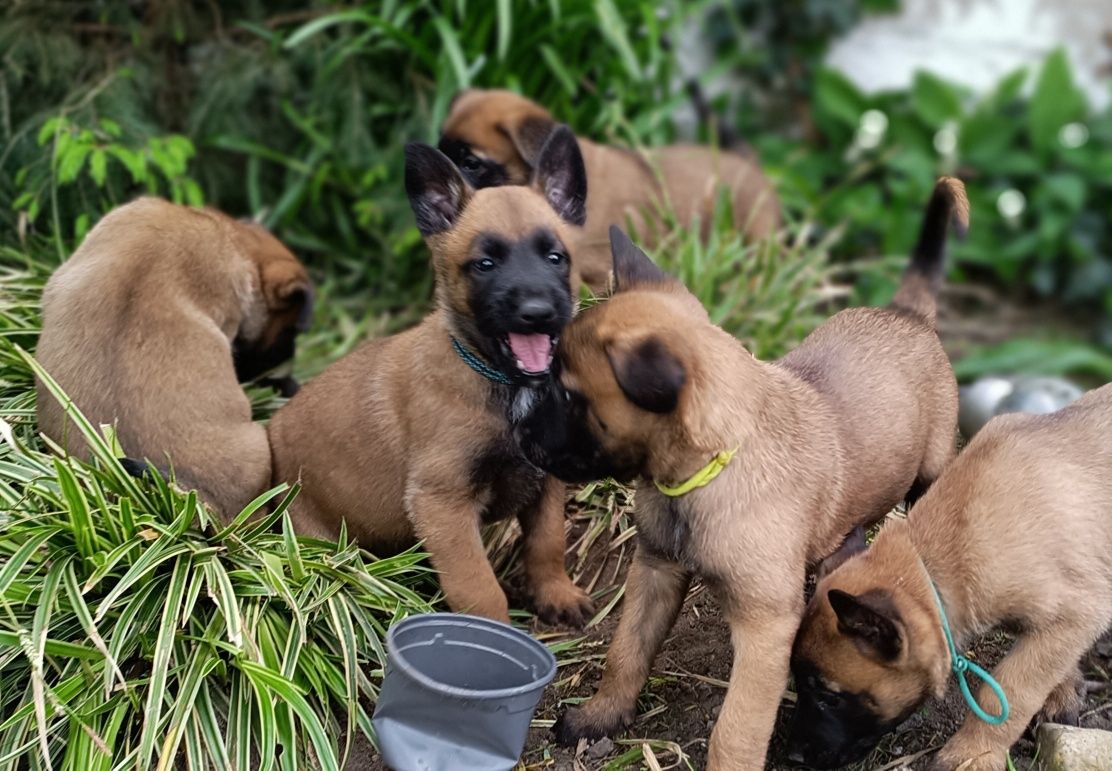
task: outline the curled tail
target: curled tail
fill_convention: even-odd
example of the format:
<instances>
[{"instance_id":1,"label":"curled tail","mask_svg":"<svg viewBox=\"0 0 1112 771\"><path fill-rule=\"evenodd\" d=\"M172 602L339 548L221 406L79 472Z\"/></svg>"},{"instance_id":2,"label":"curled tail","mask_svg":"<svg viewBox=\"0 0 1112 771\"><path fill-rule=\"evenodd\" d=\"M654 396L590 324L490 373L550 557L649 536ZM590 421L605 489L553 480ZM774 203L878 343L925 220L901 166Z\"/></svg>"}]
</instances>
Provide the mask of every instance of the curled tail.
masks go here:
<instances>
[{"instance_id":1,"label":"curled tail","mask_svg":"<svg viewBox=\"0 0 1112 771\"><path fill-rule=\"evenodd\" d=\"M960 180L952 177L940 177L926 209L918 242L912 254L911 262L889 307L911 313L924 319L933 326L935 322L937 306L936 299L944 274L945 250L948 228L952 222L958 237L964 237L969 225L969 206L964 185Z\"/></svg>"}]
</instances>

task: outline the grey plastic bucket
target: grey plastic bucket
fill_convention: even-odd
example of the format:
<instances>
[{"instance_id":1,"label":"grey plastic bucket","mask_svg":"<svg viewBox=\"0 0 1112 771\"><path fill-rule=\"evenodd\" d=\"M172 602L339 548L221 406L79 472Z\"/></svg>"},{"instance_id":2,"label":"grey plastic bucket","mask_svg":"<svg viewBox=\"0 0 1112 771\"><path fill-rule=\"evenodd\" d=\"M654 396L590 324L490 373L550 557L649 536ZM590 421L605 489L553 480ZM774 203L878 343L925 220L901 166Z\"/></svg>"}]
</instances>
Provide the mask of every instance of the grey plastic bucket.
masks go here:
<instances>
[{"instance_id":1,"label":"grey plastic bucket","mask_svg":"<svg viewBox=\"0 0 1112 771\"><path fill-rule=\"evenodd\" d=\"M503 623L465 614L437 613L410 617L393 626L388 633L386 671L373 719L383 760L396 771L496 771L512 769L520 757L535 708L546 685L555 677L556 659L546 647L528 635Z\"/></svg>"}]
</instances>

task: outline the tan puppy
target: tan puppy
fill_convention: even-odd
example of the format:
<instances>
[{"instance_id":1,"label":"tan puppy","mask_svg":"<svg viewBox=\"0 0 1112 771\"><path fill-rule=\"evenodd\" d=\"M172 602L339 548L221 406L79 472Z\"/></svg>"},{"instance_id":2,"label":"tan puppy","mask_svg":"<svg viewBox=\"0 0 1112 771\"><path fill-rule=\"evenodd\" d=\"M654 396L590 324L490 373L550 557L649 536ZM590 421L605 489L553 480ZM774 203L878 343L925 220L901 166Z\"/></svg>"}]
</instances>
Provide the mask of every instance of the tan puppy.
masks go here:
<instances>
[{"instance_id":1,"label":"tan puppy","mask_svg":"<svg viewBox=\"0 0 1112 771\"><path fill-rule=\"evenodd\" d=\"M179 485L198 490L200 497L224 517L231 517L269 485L271 468L265 429L252 421L250 403L237 379L258 376L293 355L295 335L306 327L311 313L312 291L305 269L279 241L259 227L239 222L211 209L190 208L154 198L142 198L110 212L93 228L75 254L50 277L43 295L44 324L35 355L93 424L115 424L119 441L128 457L174 471ZM88 450L59 403L39 384L37 410L40 430L71 453L84 457Z\"/></svg>"},{"instance_id":2,"label":"tan puppy","mask_svg":"<svg viewBox=\"0 0 1112 771\"><path fill-rule=\"evenodd\" d=\"M751 239L761 239L772 233L779 226L779 205L774 192L755 161L727 149L718 150L692 145L678 145L652 149L643 155L623 148L609 147L579 137L591 191L582 243L576 257L580 276L595 292L605 289L611 265L607 228L631 219L641 237L651 242L659 232L661 202L669 202L684 225L698 216L704 225L709 224L721 187L728 187L737 225ZM457 164L474 187L527 183L540 148L557 124L549 112L536 103L507 90L472 90L461 92L453 102L442 131L439 147Z\"/></svg>"},{"instance_id":3,"label":"tan puppy","mask_svg":"<svg viewBox=\"0 0 1112 771\"><path fill-rule=\"evenodd\" d=\"M292 511L300 532L334 538L344 523L360 544L378 554L423 539L451 608L508 621L508 603L484 551L480 528L484 523L516 515L523 527L526 580L539 616L546 621L582 626L590 611L590 599L565 575L564 486L527 463L512 439L512 423L531 409L536 387L548 379L554 341L572 315L572 247L584 216L586 177L574 136L565 127L553 133L539 155L532 186L471 190L447 156L426 145L410 145L406 151L406 185L419 227L431 251L436 277L436 310L414 329L368 343L330 367L301 391L270 423L276 480L304 482Z\"/></svg>"},{"instance_id":4,"label":"tan puppy","mask_svg":"<svg viewBox=\"0 0 1112 771\"><path fill-rule=\"evenodd\" d=\"M1011 706L1006 722L995 727L971 715L938 754L933 767L944 771L997 771L1005 768L1007 753L1039 710L1053 721L1078 723L1081 657L1112 624L1112 385L1107 385L1049 416L1005 415L989 422L909 513L907 520L886 524L867 553L848 561L819 584L801 627L793 661L799 695L793 743L795 757L819 768L853 762L930 697L941 697L952 680L952 663L940 620L936 587L957 645L1006 621L1023 629L1015 647L994 672ZM980 706L990 715L1000 715L1001 706L990 690L969 679Z\"/></svg>"},{"instance_id":5,"label":"tan puppy","mask_svg":"<svg viewBox=\"0 0 1112 771\"><path fill-rule=\"evenodd\" d=\"M642 477L637 493L638 547L626 584L628 593L598 693L583 706L567 711L555 729L564 742L616 732L632 720L638 694L679 611L693 575L698 574L718 591L735 650L730 684L709 748L710 769L762 769L780 698L787 683L790 648L801 615L807 568L833 552L850 529L881 518L916 486L930 485L955 452L957 385L934 328L934 288L941 279L946 228L952 214L964 226L968 211L961 182L944 178L936 188L910 268L891 307L846 309L823 324L790 354L774 364L756 360L736 339L711 323L699 302L614 229L614 270L618 291L611 300L582 312L566 329L559 351L560 385L518 430L530 459L565 480Z\"/></svg>"}]
</instances>

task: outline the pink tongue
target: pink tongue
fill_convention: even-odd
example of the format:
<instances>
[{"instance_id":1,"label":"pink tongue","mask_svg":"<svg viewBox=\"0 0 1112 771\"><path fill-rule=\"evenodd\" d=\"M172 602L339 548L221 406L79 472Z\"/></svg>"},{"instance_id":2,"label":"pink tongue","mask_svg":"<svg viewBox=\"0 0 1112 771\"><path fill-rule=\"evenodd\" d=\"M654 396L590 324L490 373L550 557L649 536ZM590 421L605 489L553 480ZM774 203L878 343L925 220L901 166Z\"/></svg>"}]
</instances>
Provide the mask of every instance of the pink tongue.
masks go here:
<instances>
[{"instance_id":1,"label":"pink tongue","mask_svg":"<svg viewBox=\"0 0 1112 771\"><path fill-rule=\"evenodd\" d=\"M551 350L551 340L547 334L529 334L509 333L508 341L513 354L528 372L541 372L547 369Z\"/></svg>"}]
</instances>

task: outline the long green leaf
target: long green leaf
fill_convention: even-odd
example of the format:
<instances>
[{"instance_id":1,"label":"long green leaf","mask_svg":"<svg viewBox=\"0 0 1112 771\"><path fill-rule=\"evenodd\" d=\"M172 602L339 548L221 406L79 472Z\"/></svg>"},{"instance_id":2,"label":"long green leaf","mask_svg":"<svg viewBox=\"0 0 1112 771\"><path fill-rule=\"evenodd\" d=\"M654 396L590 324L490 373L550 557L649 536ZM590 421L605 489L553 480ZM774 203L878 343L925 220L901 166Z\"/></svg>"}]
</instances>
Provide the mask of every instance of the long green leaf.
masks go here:
<instances>
[{"instance_id":1,"label":"long green leaf","mask_svg":"<svg viewBox=\"0 0 1112 771\"><path fill-rule=\"evenodd\" d=\"M177 624L191 566L191 557L178 555L174 563L166 593L166 599L161 618L152 661L152 669L139 746L139 768L149 768L157 737L169 667L177 628Z\"/></svg>"}]
</instances>

